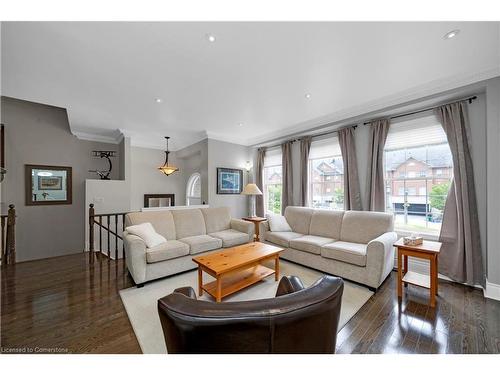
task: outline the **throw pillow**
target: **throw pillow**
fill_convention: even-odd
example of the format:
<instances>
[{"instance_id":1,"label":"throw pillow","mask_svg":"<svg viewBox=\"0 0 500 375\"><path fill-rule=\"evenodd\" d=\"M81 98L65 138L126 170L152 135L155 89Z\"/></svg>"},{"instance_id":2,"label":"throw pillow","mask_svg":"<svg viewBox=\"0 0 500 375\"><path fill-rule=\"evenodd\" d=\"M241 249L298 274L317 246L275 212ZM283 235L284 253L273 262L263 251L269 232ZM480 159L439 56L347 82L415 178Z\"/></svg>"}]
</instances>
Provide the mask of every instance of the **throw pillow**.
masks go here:
<instances>
[{"instance_id":1,"label":"throw pillow","mask_svg":"<svg viewBox=\"0 0 500 375\"><path fill-rule=\"evenodd\" d=\"M269 223L270 230L273 232L291 232L292 230L285 217L280 215L276 215L268 214L266 217Z\"/></svg>"},{"instance_id":2,"label":"throw pillow","mask_svg":"<svg viewBox=\"0 0 500 375\"><path fill-rule=\"evenodd\" d=\"M157 233L151 223L147 222L148 223L144 223L127 227L124 229L129 233L137 236L141 238L145 243L148 248L152 248L153 247L161 244L167 242L167 241L164 237Z\"/></svg>"}]
</instances>

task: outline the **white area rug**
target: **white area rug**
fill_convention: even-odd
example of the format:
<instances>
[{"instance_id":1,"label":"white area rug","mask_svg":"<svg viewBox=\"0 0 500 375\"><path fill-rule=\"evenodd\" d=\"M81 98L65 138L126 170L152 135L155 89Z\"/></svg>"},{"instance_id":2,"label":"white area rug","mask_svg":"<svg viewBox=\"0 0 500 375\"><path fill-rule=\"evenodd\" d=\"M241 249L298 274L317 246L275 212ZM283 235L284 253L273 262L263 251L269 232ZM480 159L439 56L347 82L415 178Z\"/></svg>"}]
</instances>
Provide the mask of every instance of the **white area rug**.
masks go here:
<instances>
[{"instance_id":1,"label":"white area rug","mask_svg":"<svg viewBox=\"0 0 500 375\"><path fill-rule=\"evenodd\" d=\"M185 286L192 286L197 292L197 271L195 270L145 284L143 288L133 287L120 291L120 294L129 318L143 353L148 354L161 354L167 352L163 334L157 310L157 300L173 292L174 289ZM370 298L373 293L369 289L349 282L345 282L339 326L339 331ZM261 299L274 297L278 284L272 275L264 280L224 299L223 302ZM309 286L324 274L323 273L292 263L280 260L280 275L294 275L300 277L305 286ZM201 299L206 300L214 300L205 292ZM210 276L204 273L204 283L210 280Z\"/></svg>"}]
</instances>

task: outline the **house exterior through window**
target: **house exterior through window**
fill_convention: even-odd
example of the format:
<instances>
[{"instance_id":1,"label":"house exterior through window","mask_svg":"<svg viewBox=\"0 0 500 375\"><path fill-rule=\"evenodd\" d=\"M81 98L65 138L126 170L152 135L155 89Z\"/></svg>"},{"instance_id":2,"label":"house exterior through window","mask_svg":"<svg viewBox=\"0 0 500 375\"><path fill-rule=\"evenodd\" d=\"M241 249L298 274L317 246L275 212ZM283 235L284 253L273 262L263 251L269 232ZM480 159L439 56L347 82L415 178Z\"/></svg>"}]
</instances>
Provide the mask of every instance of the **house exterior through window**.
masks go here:
<instances>
[{"instance_id":1,"label":"house exterior through window","mask_svg":"<svg viewBox=\"0 0 500 375\"><path fill-rule=\"evenodd\" d=\"M329 137L329 138L312 142L309 155L308 176L308 207L338 210L344 210L344 175L343 162L339 143L337 137Z\"/></svg>"},{"instance_id":2,"label":"house exterior through window","mask_svg":"<svg viewBox=\"0 0 500 375\"><path fill-rule=\"evenodd\" d=\"M396 230L408 232L427 233L437 235L440 231L445 202L452 179L453 171L452 157L445 133L435 116L427 116L399 122L391 124L386 143L384 153L386 196L386 211L394 213Z\"/></svg>"},{"instance_id":3,"label":"house exterior through window","mask_svg":"<svg viewBox=\"0 0 500 375\"><path fill-rule=\"evenodd\" d=\"M265 214L281 214L282 194L282 156L280 148L274 148L267 151L264 159L263 178L263 188L264 208Z\"/></svg>"}]
</instances>

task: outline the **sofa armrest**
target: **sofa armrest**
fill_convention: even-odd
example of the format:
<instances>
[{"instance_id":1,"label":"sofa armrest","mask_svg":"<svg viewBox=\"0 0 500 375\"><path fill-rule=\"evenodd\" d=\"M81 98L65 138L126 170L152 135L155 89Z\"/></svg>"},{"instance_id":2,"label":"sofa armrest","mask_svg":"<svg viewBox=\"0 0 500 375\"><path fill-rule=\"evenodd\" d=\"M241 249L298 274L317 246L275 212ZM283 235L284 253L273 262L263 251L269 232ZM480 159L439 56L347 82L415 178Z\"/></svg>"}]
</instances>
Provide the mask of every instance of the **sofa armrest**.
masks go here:
<instances>
[{"instance_id":1,"label":"sofa armrest","mask_svg":"<svg viewBox=\"0 0 500 375\"><path fill-rule=\"evenodd\" d=\"M136 284L141 284L145 282L146 276L146 245L144 241L139 237L135 235L129 234L125 230L123 233L123 239L125 248L126 262L127 267L133 279Z\"/></svg>"},{"instance_id":2,"label":"sofa armrest","mask_svg":"<svg viewBox=\"0 0 500 375\"><path fill-rule=\"evenodd\" d=\"M244 233L247 233L249 237L248 241L250 242L253 241L254 236L255 232L255 228L254 223L239 219L234 219L233 217L230 222L230 228Z\"/></svg>"},{"instance_id":3,"label":"sofa armrest","mask_svg":"<svg viewBox=\"0 0 500 375\"><path fill-rule=\"evenodd\" d=\"M259 223L259 238L261 241L265 241L267 239L266 236L267 232L271 231L270 230L269 224L268 221L263 221Z\"/></svg>"},{"instance_id":4,"label":"sofa armrest","mask_svg":"<svg viewBox=\"0 0 500 375\"><path fill-rule=\"evenodd\" d=\"M393 244L397 241L397 236L396 232L387 232L369 242L367 246L367 254L368 262L375 261L379 263L382 279L393 269L394 265L394 248Z\"/></svg>"}]
</instances>

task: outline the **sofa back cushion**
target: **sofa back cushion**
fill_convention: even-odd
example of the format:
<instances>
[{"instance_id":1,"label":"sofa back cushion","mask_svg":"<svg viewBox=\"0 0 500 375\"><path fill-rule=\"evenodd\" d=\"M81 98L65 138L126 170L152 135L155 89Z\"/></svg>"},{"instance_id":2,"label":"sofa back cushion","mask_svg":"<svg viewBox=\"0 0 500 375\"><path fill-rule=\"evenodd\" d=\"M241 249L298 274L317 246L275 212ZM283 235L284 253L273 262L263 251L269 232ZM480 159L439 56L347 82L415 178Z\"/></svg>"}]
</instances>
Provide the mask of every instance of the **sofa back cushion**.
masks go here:
<instances>
[{"instance_id":1,"label":"sofa back cushion","mask_svg":"<svg viewBox=\"0 0 500 375\"><path fill-rule=\"evenodd\" d=\"M181 239L187 237L194 236L203 235L207 234L205 222L203 215L200 209L182 209L178 210L172 210L173 219L175 224L176 232L177 239Z\"/></svg>"},{"instance_id":2,"label":"sofa back cushion","mask_svg":"<svg viewBox=\"0 0 500 375\"><path fill-rule=\"evenodd\" d=\"M212 233L230 229L231 216L229 207L219 207L215 208L205 208L201 209L205 221L206 229L207 233Z\"/></svg>"},{"instance_id":3,"label":"sofa back cushion","mask_svg":"<svg viewBox=\"0 0 500 375\"><path fill-rule=\"evenodd\" d=\"M168 240L176 240L176 230L172 214L170 211L146 211L144 212L133 212L126 214L125 219L125 227L136 225L144 223L151 223L157 233L164 237Z\"/></svg>"},{"instance_id":4,"label":"sofa back cushion","mask_svg":"<svg viewBox=\"0 0 500 375\"><path fill-rule=\"evenodd\" d=\"M309 234L309 230L313 209L308 208L304 207L293 206L289 206L285 208L284 215L288 223L294 232L304 234Z\"/></svg>"},{"instance_id":5,"label":"sofa back cushion","mask_svg":"<svg viewBox=\"0 0 500 375\"><path fill-rule=\"evenodd\" d=\"M315 210L312 215L310 225L309 233L310 235L326 237L336 239L340 239L341 228L344 211L319 210Z\"/></svg>"},{"instance_id":6,"label":"sofa back cushion","mask_svg":"<svg viewBox=\"0 0 500 375\"><path fill-rule=\"evenodd\" d=\"M344 214L342 224L340 238L341 241L350 242L361 243L365 244L386 232L390 232L393 231L393 217L391 213L378 212L356 211L346 211Z\"/></svg>"}]
</instances>

